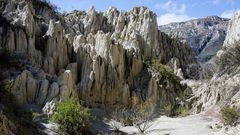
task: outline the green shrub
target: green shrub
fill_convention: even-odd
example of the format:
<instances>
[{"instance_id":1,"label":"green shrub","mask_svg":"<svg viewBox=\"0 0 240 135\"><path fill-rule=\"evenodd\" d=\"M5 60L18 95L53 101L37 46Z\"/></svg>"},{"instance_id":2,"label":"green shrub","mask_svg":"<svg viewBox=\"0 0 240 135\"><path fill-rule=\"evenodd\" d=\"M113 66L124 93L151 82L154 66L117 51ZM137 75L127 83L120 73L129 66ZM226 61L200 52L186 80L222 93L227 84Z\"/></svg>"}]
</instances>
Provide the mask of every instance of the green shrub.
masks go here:
<instances>
[{"instance_id":1,"label":"green shrub","mask_svg":"<svg viewBox=\"0 0 240 135\"><path fill-rule=\"evenodd\" d=\"M90 129L91 128L90 123L90 119L91 121L94 117L90 114L89 109L82 106L78 103L75 101L71 100L67 100L67 101L60 103L56 106L56 111L52 117L50 118L55 122L56 122L60 124L60 129L72 135L87 134L91 134Z\"/></svg>"},{"instance_id":2,"label":"green shrub","mask_svg":"<svg viewBox=\"0 0 240 135\"><path fill-rule=\"evenodd\" d=\"M235 107L225 107L227 108L223 108L221 111L222 119L224 124L230 126L237 126L235 125L240 124L240 109Z\"/></svg>"},{"instance_id":3,"label":"green shrub","mask_svg":"<svg viewBox=\"0 0 240 135\"><path fill-rule=\"evenodd\" d=\"M172 115L172 110L173 108L171 104L169 103L167 103L163 105L163 113L164 111L165 115L170 116Z\"/></svg>"},{"instance_id":4,"label":"green shrub","mask_svg":"<svg viewBox=\"0 0 240 135\"><path fill-rule=\"evenodd\" d=\"M235 69L232 68L236 68L235 67L240 65L240 60L239 62L240 56L240 41L238 41L233 44L228 46L232 46L228 48L223 48L224 52L219 56L217 58L216 56L214 60L218 67L218 71L222 71L223 73L229 70L230 71Z\"/></svg>"},{"instance_id":5,"label":"green shrub","mask_svg":"<svg viewBox=\"0 0 240 135\"><path fill-rule=\"evenodd\" d=\"M9 80L6 82L5 89L10 92L11 92L13 88L14 84L14 80Z\"/></svg>"},{"instance_id":6,"label":"green shrub","mask_svg":"<svg viewBox=\"0 0 240 135\"><path fill-rule=\"evenodd\" d=\"M179 106L177 110L176 111L177 115L184 117L185 117L190 114L190 111L188 107L184 106Z\"/></svg>"},{"instance_id":7,"label":"green shrub","mask_svg":"<svg viewBox=\"0 0 240 135\"><path fill-rule=\"evenodd\" d=\"M182 95L183 99L187 99L191 97L192 97L192 89L189 87L188 87L183 91Z\"/></svg>"},{"instance_id":8,"label":"green shrub","mask_svg":"<svg viewBox=\"0 0 240 135\"><path fill-rule=\"evenodd\" d=\"M175 82L179 82L180 80L180 78L174 74L173 70L168 66L166 65L161 64L158 60L152 60L151 65L155 70L161 74L164 79L169 79L171 81Z\"/></svg>"}]
</instances>

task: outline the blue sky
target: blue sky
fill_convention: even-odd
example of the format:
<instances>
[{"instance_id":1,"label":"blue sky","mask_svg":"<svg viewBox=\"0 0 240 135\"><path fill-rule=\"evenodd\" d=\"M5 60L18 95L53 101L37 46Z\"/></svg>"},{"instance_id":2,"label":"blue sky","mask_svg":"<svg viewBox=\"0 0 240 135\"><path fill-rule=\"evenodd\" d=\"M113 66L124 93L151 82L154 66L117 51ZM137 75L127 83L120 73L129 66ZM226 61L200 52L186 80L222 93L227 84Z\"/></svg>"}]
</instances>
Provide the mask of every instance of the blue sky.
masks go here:
<instances>
[{"instance_id":1,"label":"blue sky","mask_svg":"<svg viewBox=\"0 0 240 135\"><path fill-rule=\"evenodd\" d=\"M240 0L49 0L54 4L58 6L61 10L59 11L65 11L69 12L75 9L80 10L84 10L88 11L91 6L95 6L96 10L101 11L106 11L109 7L113 6L120 10L127 11L131 9L136 6L145 6L157 14L158 18L158 24L161 25L167 24L173 22L179 22L188 20L196 18L200 18L213 15L216 15L227 18L230 18L234 11L240 11Z\"/></svg>"}]
</instances>

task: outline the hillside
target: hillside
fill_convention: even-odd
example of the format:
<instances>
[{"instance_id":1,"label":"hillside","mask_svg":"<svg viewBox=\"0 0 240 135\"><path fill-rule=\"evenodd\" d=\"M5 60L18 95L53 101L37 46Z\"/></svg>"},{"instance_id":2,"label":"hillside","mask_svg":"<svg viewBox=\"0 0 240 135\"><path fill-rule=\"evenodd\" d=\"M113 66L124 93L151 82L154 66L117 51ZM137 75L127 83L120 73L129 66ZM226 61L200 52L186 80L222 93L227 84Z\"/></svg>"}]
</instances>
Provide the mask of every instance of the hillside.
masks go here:
<instances>
[{"instance_id":1,"label":"hillside","mask_svg":"<svg viewBox=\"0 0 240 135\"><path fill-rule=\"evenodd\" d=\"M214 56L215 56L217 52L221 49L227 33L227 30L229 19L221 18L217 16L209 16L209 17L187 21L186 22L174 23L162 26L159 26L159 29L163 32L167 33L169 36L178 38L182 41L188 43L194 51L199 61L204 62L205 62L209 60Z\"/></svg>"}]
</instances>

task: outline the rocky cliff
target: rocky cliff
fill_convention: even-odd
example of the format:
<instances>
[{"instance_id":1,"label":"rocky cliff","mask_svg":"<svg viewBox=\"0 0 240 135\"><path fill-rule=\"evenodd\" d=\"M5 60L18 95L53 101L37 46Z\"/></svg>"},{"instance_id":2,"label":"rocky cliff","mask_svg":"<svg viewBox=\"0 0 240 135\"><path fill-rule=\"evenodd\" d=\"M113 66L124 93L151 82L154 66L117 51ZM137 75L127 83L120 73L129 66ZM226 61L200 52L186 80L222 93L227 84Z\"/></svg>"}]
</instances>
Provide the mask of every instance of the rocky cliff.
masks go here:
<instances>
[{"instance_id":1,"label":"rocky cliff","mask_svg":"<svg viewBox=\"0 0 240 135\"><path fill-rule=\"evenodd\" d=\"M52 106L55 102L69 98L73 98L80 101L86 105L96 107L112 107L116 105L123 105L129 107L139 104L145 101L150 101L157 105L169 103L174 105L177 104L176 98L180 97L185 87L180 84L180 80L175 80L151 67L153 61L157 61L157 63L168 65L174 73L181 77L185 77L190 78L194 76L190 73L196 67L197 63L191 50L188 46L175 39L173 39L158 30L156 15L148 9L144 7L137 7L128 12L121 12L114 8L111 8L104 13L98 12L92 7L90 11L86 12L82 11L75 11L63 15L55 11L53 7L47 3L37 0L2 0L0 9L1 13L0 30L0 46L1 50L16 59L21 63L21 68L17 68L15 64L11 70L3 66L0 67L8 73L3 80L11 80L12 84L10 90L16 98L18 105L31 104L36 104L44 108L45 111L50 112Z\"/></svg>"},{"instance_id":2,"label":"rocky cliff","mask_svg":"<svg viewBox=\"0 0 240 135\"><path fill-rule=\"evenodd\" d=\"M217 54L210 63L211 66L214 70L214 74L212 78L208 80L195 82L188 82L193 89L195 96L190 99L191 102L195 104L192 105L195 106L195 111L198 112L206 110L216 105L222 107L230 105L240 107L240 93L239 88L240 88L239 84L240 78L240 65L239 61L240 55L240 46L239 42L240 36L240 13L238 12L232 18L229 23L227 34L223 47Z\"/></svg>"},{"instance_id":3,"label":"rocky cliff","mask_svg":"<svg viewBox=\"0 0 240 135\"><path fill-rule=\"evenodd\" d=\"M184 22L168 24L169 25L160 26L159 29L164 32L173 37L178 38L184 42L188 43L194 51L196 53L197 57L201 62L205 62L212 58L222 47L224 40L225 40L229 19L219 18L221 17L215 16L210 16L205 18L192 20Z\"/></svg>"}]
</instances>

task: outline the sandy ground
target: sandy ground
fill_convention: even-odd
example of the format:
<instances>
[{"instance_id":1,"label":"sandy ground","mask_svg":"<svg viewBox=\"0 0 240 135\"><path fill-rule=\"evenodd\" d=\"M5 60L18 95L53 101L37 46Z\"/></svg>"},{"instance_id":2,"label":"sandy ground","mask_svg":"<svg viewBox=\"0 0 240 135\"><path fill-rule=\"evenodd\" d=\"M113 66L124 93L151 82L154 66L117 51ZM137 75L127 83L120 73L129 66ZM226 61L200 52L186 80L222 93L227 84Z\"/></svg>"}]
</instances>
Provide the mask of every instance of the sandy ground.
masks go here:
<instances>
[{"instance_id":1,"label":"sandy ground","mask_svg":"<svg viewBox=\"0 0 240 135\"><path fill-rule=\"evenodd\" d=\"M216 124L220 125L218 119L201 114L196 114L198 115L192 115L185 117L171 118L164 116L162 116L159 118L154 119L151 123L151 127L144 133L147 135L238 135L240 134L235 134L230 130L229 129L227 134L225 128L217 128ZM138 129L133 126L129 126L127 127L121 127L119 130L128 134L139 134ZM107 132L111 131L111 121L104 123L107 125L100 127L106 132L107 130Z\"/></svg>"},{"instance_id":2,"label":"sandy ground","mask_svg":"<svg viewBox=\"0 0 240 135\"><path fill-rule=\"evenodd\" d=\"M213 129L209 128L216 123L218 122L213 119L200 115L192 115L190 116L189 116L181 118L171 118L164 116L161 117L154 120L151 124L152 126L147 130L146 134L153 135L169 134L172 135L213 135L214 133ZM138 132L138 130L134 127L124 127L120 129L120 130L129 134L133 134ZM218 133L215 135L219 134L219 132L215 132Z\"/></svg>"}]
</instances>

